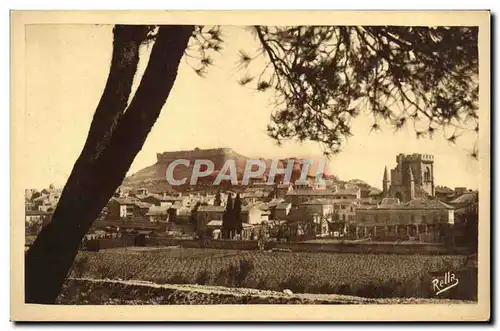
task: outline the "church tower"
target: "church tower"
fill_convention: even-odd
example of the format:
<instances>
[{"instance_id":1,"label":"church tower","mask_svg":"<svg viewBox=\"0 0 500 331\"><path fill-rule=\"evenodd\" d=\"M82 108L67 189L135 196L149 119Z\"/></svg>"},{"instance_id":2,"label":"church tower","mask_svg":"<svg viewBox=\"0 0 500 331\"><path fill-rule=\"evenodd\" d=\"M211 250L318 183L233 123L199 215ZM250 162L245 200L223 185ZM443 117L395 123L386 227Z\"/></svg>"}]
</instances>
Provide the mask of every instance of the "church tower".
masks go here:
<instances>
[{"instance_id":1,"label":"church tower","mask_svg":"<svg viewBox=\"0 0 500 331\"><path fill-rule=\"evenodd\" d=\"M383 190L383 197L387 198L388 196L389 198L389 194L390 182L387 168L386 166L384 170L383 181L383 186L382 184Z\"/></svg>"}]
</instances>

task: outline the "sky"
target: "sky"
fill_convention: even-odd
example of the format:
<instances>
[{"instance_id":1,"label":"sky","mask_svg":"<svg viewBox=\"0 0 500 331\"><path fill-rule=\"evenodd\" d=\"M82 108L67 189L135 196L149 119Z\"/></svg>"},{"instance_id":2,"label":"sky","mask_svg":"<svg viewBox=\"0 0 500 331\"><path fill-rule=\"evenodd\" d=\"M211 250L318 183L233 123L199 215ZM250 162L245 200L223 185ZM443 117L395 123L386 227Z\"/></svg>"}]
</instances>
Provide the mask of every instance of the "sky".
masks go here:
<instances>
[{"instance_id":1,"label":"sky","mask_svg":"<svg viewBox=\"0 0 500 331\"><path fill-rule=\"evenodd\" d=\"M26 62L25 161L29 166L26 177L32 188L43 188L52 183L59 187L64 185L83 146L95 110L107 79L112 49L112 25L65 25L45 24L28 26L26 30ZM129 172L133 173L156 162L156 153L201 148L228 147L248 157L278 158L293 157L319 157L322 149L315 143L288 141L280 146L265 133L273 109L270 96L239 85L237 80L245 73L237 70L237 56L239 49L252 50L256 44L250 33L241 27L223 27L224 51L215 59L215 65L209 69L206 78L199 78L183 60L180 65L177 79L163 110ZM327 172L346 180L361 179L376 187L381 187L384 167L393 168L396 164L396 155L400 153L422 153L435 155L434 174L435 184L453 187L463 186L475 189L479 186L479 163L468 156L475 142L475 134L463 134L453 146L439 133L432 139L416 139L412 125L396 133L391 128L382 126L382 132L370 133L371 118L364 112L352 122L353 136L345 144L340 154L334 156L328 161ZM136 86L147 63L148 46L142 52L134 86Z\"/></svg>"}]
</instances>

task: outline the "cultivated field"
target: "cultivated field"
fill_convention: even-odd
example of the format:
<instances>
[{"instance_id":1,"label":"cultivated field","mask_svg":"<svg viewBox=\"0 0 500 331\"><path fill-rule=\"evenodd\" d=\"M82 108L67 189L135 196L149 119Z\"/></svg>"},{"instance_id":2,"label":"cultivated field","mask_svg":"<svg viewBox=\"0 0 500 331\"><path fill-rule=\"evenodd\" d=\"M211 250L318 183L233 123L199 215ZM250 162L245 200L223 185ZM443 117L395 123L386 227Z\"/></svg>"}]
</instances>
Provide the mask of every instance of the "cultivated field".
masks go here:
<instances>
[{"instance_id":1,"label":"cultivated field","mask_svg":"<svg viewBox=\"0 0 500 331\"><path fill-rule=\"evenodd\" d=\"M455 290L444 293L441 297L469 300L476 300L477 269L465 266L467 257L462 255L449 256L373 254L345 254L294 252L273 252L183 248L165 248L152 250L130 249L116 249L97 252L80 252L72 269L72 277L101 279L140 280L163 284L200 284L278 290L289 289L297 293L330 293L352 295L367 297L435 297L431 284L434 273L454 272L460 280L460 285Z\"/></svg>"}]
</instances>

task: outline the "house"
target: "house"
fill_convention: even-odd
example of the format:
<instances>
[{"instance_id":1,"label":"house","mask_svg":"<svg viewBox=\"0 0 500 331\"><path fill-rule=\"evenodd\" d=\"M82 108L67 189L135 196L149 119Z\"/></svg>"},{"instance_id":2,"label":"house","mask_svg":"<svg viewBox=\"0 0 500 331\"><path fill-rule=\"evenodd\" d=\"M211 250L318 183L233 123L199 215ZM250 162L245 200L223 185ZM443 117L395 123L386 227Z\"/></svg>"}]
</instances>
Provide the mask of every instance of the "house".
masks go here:
<instances>
[{"instance_id":1,"label":"house","mask_svg":"<svg viewBox=\"0 0 500 331\"><path fill-rule=\"evenodd\" d=\"M350 235L357 237L383 237L399 239L417 238L423 241L437 241L447 234L449 228L454 225L455 221L453 207L436 199L420 198L416 198L408 202L402 203L397 198L384 198L381 203L375 206L360 205L356 209L355 223L350 226L348 231Z\"/></svg>"},{"instance_id":2,"label":"house","mask_svg":"<svg viewBox=\"0 0 500 331\"><path fill-rule=\"evenodd\" d=\"M197 227L198 231L205 231L207 225L210 221L214 220L218 220L222 221L222 218L225 208L224 206L203 206L203 205L198 208L196 215L196 219Z\"/></svg>"},{"instance_id":3,"label":"house","mask_svg":"<svg viewBox=\"0 0 500 331\"><path fill-rule=\"evenodd\" d=\"M107 218L112 219L118 219L128 217L132 217L134 214L134 202L136 202L131 199L125 198L112 198L107 205L108 212L107 214Z\"/></svg>"},{"instance_id":4,"label":"house","mask_svg":"<svg viewBox=\"0 0 500 331\"><path fill-rule=\"evenodd\" d=\"M25 210L38 210L37 206L32 202L27 200L25 200Z\"/></svg>"},{"instance_id":5,"label":"house","mask_svg":"<svg viewBox=\"0 0 500 331\"><path fill-rule=\"evenodd\" d=\"M222 227L222 221L220 220L213 220L209 222L208 222L206 226L206 230L208 233L208 235L214 239L221 239Z\"/></svg>"},{"instance_id":6,"label":"house","mask_svg":"<svg viewBox=\"0 0 500 331\"><path fill-rule=\"evenodd\" d=\"M52 214L43 211L35 210L26 210L25 215L26 224L27 223L37 223L37 222L41 223L46 217Z\"/></svg>"},{"instance_id":7,"label":"house","mask_svg":"<svg viewBox=\"0 0 500 331\"><path fill-rule=\"evenodd\" d=\"M212 220L206 224L207 228L214 229L222 229L222 221L220 220Z\"/></svg>"},{"instance_id":8,"label":"house","mask_svg":"<svg viewBox=\"0 0 500 331\"><path fill-rule=\"evenodd\" d=\"M456 196L459 196L464 194L468 192L467 188L465 187L455 187L454 192Z\"/></svg>"},{"instance_id":9,"label":"house","mask_svg":"<svg viewBox=\"0 0 500 331\"><path fill-rule=\"evenodd\" d=\"M191 192L185 197L188 199L183 200L184 202L184 206L190 208L194 207L197 203L199 203L209 205L214 205L215 201L215 194L205 193L207 192ZM222 194L221 197L222 199Z\"/></svg>"},{"instance_id":10,"label":"house","mask_svg":"<svg viewBox=\"0 0 500 331\"><path fill-rule=\"evenodd\" d=\"M352 200L353 200L361 198L361 191L359 187L355 186L347 186L344 188L337 189L334 193L333 191L332 197L335 199Z\"/></svg>"},{"instance_id":11,"label":"house","mask_svg":"<svg viewBox=\"0 0 500 331\"><path fill-rule=\"evenodd\" d=\"M169 206L163 206L151 205L146 215L149 219L149 221L153 223L162 222L168 222L170 217L169 210Z\"/></svg>"},{"instance_id":12,"label":"house","mask_svg":"<svg viewBox=\"0 0 500 331\"><path fill-rule=\"evenodd\" d=\"M113 197L118 198L125 198L129 196L130 190L129 188L122 186L120 186L115 192L113 195Z\"/></svg>"},{"instance_id":13,"label":"house","mask_svg":"<svg viewBox=\"0 0 500 331\"><path fill-rule=\"evenodd\" d=\"M25 210L25 220L26 234L38 234L42 227L49 223L50 223L52 216L52 212L48 212L33 210Z\"/></svg>"},{"instance_id":14,"label":"house","mask_svg":"<svg viewBox=\"0 0 500 331\"><path fill-rule=\"evenodd\" d=\"M148 193L147 195L141 194L136 196L139 200L152 204L159 206L163 206L175 204L182 205L187 198L177 195L178 196L172 195L170 195L164 192L164 193L157 194L159 193Z\"/></svg>"},{"instance_id":15,"label":"house","mask_svg":"<svg viewBox=\"0 0 500 331\"><path fill-rule=\"evenodd\" d=\"M292 207L292 204L288 202L284 202L284 201L279 203L273 208L273 212L272 214L274 219L286 219L290 212Z\"/></svg>"},{"instance_id":16,"label":"house","mask_svg":"<svg viewBox=\"0 0 500 331\"><path fill-rule=\"evenodd\" d=\"M136 195L141 195L145 196L149 195L149 193L148 189L144 188L141 188L137 190Z\"/></svg>"},{"instance_id":17,"label":"house","mask_svg":"<svg viewBox=\"0 0 500 331\"><path fill-rule=\"evenodd\" d=\"M240 193L240 197L249 203L254 203L258 201L262 201L266 200L267 201L271 200L273 195L274 195L275 191L274 185L266 183L261 184L255 184L248 186Z\"/></svg>"},{"instance_id":18,"label":"house","mask_svg":"<svg viewBox=\"0 0 500 331\"><path fill-rule=\"evenodd\" d=\"M151 205L151 204L145 202L137 201L135 203L135 212L134 216L146 216L146 215L148 212Z\"/></svg>"},{"instance_id":19,"label":"house","mask_svg":"<svg viewBox=\"0 0 500 331\"><path fill-rule=\"evenodd\" d=\"M254 204L258 202L263 201L269 200L272 194L272 191L264 190L254 190L250 191L248 190L244 190L246 191L241 194L241 198L245 203L250 204Z\"/></svg>"},{"instance_id":20,"label":"house","mask_svg":"<svg viewBox=\"0 0 500 331\"><path fill-rule=\"evenodd\" d=\"M55 189L52 184L49 189L43 189L40 194L41 195L31 200L34 206L33 210L34 209L45 212L50 212L54 211L59 201L60 197L62 193L62 189Z\"/></svg>"},{"instance_id":21,"label":"house","mask_svg":"<svg viewBox=\"0 0 500 331\"><path fill-rule=\"evenodd\" d=\"M445 202L455 197L455 191L448 187L444 186L436 186L435 189L435 194L437 198Z\"/></svg>"},{"instance_id":22,"label":"house","mask_svg":"<svg viewBox=\"0 0 500 331\"><path fill-rule=\"evenodd\" d=\"M166 202L163 198L163 196L155 194L150 194L150 195L142 197L139 199L143 202L150 203L151 205L160 206L164 206L171 205L171 203L170 202ZM135 196L138 198L140 197Z\"/></svg>"},{"instance_id":23,"label":"house","mask_svg":"<svg viewBox=\"0 0 500 331\"><path fill-rule=\"evenodd\" d=\"M302 214L317 215L323 218L331 219L333 212L333 203L328 199L314 199L298 204L299 212Z\"/></svg>"},{"instance_id":24,"label":"house","mask_svg":"<svg viewBox=\"0 0 500 331\"><path fill-rule=\"evenodd\" d=\"M477 222L478 208L479 200L478 196L478 192L467 192L453 199L447 203L455 208L455 225L462 229L464 228L468 221L472 221Z\"/></svg>"},{"instance_id":25,"label":"house","mask_svg":"<svg viewBox=\"0 0 500 331\"><path fill-rule=\"evenodd\" d=\"M195 231L194 225L189 223L180 221L175 221L177 222L169 222L165 223L166 227L167 234L172 235L170 236L180 237L185 236L192 237Z\"/></svg>"},{"instance_id":26,"label":"house","mask_svg":"<svg viewBox=\"0 0 500 331\"><path fill-rule=\"evenodd\" d=\"M131 198L112 198L108 203L107 207L108 211L107 218L110 219L116 219L138 217L145 217L149 210L151 204L139 201L139 200Z\"/></svg>"},{"instance_id":27,"label":"house","mask_svg":"<svg viewBox=\"0 0 500 331\"><path fill-rule=\"evenodd\" d=\"M357 201L340 199L341 200L334 200L332 201L334 208L333 212L334 216L332 220L346 223L350 223L354 222L355 218L355 210L358 205Z\"/></svg>"},{"instance_id":28,"label":"house","mask_svg":"<svg viewBox=\"0 0 500 331\"><path fill-rule=\"evenodd\" d=\"M472 192L466 192L461 194L457 196L453 199L447 202L447 204L454 206L456 208L461 208L478 202L478 192L470 191Z\"/></svg>"},{"instance_id":29,"label":"house","mask_svg":"<svg viewBox=\"0 0 500 331\"><path fill-rule=\"evenodd\" d=\"M284 198L286 195L294 190L294 188L292 184L277 184L275 188L275 198Z\"/></svg>"},{"instance_id":30,"label":"house","mask_svg":"<svg viewBox=\"0 0 500 331\"><path fill-rule=\"evenodd\" d=\"M32 198L35 194L39 194L39 192L35 189L25 189L25 200L29 201L29 200L33 199Z\"/></svg>"},{"instance_id":31,"label":"house","mask_svg":"<svg viewBox=\"0 0 500 331\"><path fill-rule=\"evenodd\" d=\"M292 203L294 206L307 201L314 199L333 199L335 191L326 189L324 190L300 189L295 189L289 192L285 196L285 201Z\"/></svg>"},{"instance_id":32,"label":"house","mask_svg":"<svg viewBox=\"0 0 500 331\"><path fill-rule=\"evenodd\" d=\"M261 223L269 220L269 211L263 210L261 209L259 205L251 205L249 206L243 206L241 212L241 219L242 223L250 224L254 225L257 224L261 224Z\"/></svg>"}]
</instances>

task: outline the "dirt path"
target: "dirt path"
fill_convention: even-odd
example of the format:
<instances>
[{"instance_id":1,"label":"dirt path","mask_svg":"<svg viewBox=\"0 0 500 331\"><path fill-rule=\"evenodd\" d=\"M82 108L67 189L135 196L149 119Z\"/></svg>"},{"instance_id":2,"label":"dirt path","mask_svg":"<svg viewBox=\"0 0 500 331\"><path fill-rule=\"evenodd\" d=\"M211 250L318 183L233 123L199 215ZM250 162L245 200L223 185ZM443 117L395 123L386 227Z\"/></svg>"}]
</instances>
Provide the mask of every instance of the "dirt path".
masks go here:
<instances>
[{"instance_id":1,"label":"dirt path","mask_svg":"<svg viewBox=\"0 0 500 331\"><path fill-rule=\"evenodd\" d=\"M299 293L287 294L283 292L245 288L234 288L219 286L214 286L190 284L158 284L146 281L132 280L118 280L100 279L78 278L71 278L71 280L83 281L97 283L107 283L156 288L161 288L185 292L236 296L240 297L281 298L298 299L308 301L317 301L341 304L413 304L417 303L422 304L441 304L470 303L474 304L476 302L470 301L442 299L406 298L366 298L353 296L330 294L319 294Z\"/></svg>"}]
</instances>

